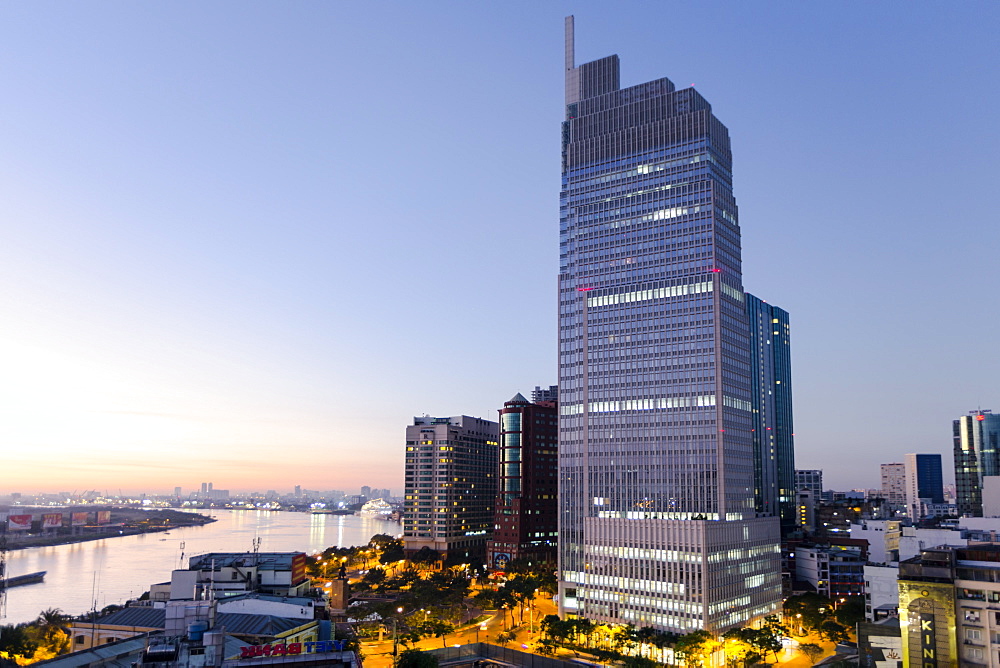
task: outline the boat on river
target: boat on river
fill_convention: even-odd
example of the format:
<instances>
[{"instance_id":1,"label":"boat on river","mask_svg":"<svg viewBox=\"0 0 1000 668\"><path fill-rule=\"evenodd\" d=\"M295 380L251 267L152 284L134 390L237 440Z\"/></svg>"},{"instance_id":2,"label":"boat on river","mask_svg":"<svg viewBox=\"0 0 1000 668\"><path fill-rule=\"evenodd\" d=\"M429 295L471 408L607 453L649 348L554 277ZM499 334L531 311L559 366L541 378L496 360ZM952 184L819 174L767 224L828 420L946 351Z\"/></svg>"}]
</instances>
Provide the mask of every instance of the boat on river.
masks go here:
<instances>
[{"instance_id":1,"label":"boat on river","mask_svg":"<svg viewBox=\"0 0 1000 668\"><path fill-rule=\"evenodd\" d=\"M381 498L365 502L358 514L364 516L388 517L394 511L393 506Z\"/></svg>"},{"instance_id":2,"label":"boat on river","mask_svg":"<svg viewBox=\"0 0 1000 668\"><path fill-rule=\"evenodd\" d=\"M5 579L0 579L0 588L9 588L17 586L42 583L47 572L47 570L18 576L9 577Z\"/></svg>"}]
</instances>

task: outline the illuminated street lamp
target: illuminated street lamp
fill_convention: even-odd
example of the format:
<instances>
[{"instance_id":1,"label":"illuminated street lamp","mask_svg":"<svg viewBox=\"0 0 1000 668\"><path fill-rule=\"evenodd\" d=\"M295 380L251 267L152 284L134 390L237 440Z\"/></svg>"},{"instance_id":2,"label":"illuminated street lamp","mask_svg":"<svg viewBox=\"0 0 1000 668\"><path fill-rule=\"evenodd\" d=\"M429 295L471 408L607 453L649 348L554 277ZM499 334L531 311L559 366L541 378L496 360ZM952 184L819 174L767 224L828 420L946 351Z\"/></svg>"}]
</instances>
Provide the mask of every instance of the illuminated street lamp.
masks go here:
<instances>
[{"instance_id":1,"label":"illuminated street lamp","mask_svg":"<svg viewBox=\"0 0 1000 668\"><path fill-rule=\"evenodd\" d=\"M397 625L398 618L394 616L393 619L393 634L393 664L395 665L398 655L398 623ZM397 607L397 614L401 614L403 611L403 607Z\"/></svg>"}]
</instances>

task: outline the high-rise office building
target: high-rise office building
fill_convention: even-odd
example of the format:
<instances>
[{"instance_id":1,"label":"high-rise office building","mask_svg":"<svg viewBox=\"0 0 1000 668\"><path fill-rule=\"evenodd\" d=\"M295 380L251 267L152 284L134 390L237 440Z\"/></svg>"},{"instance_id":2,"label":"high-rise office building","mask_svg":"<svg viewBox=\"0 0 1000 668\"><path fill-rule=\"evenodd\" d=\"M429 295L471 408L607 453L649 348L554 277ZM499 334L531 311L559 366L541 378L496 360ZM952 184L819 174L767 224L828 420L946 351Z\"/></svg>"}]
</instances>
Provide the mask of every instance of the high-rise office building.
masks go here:
<instances>
[{"instance_id":1,"label":"high-rise office building","mask_svg":"<svg viewBox=\"0 0 1000 668\"><path fill-rule=\"evenodd\" d=\"M953 435L957 509L960 516L981 517L983 513L982 497L984 477L1000 475L1000 414L994 414L989 410L975 410L953 422Z\"/></svg>"},{"instance_id":2,"label":"high-rise office building","mask_svg":"<svg viewBox=\"0 0 1000 668\"><path fill-rule=\"evenodd\" d=\"M906 506L906 482L905 463L887 463L880 466L881 480L881 494L886 504L896 510L903 510Z\"/></svg>"},{"instance_id":3,"label":"high-rise office building","mask_svg":"<svg viewBox=\"0 0 1000 668\"><path fill-rule=\"evenodd\" d=\"M755 509L750 334L741 275L740 234L732 189L729 132L694 88L679 90L667 78L621 89L617 55L575 66L572 19L566 25L566 118L563 128L559 301L560 397L560 605L562 613L681 632L702 628L718 631L774 611L780 602L779 525L777 517L759 517Z\"/></svg>"},{"instance_id":4,"label":"high-rise office building","mask_svg":"<svg viewBox=\"0 0 1000 668\"><path fill-rule=\"evenodd\" d=\"M412 554L426 547L437 551L445 558L453 561L484 558L486 540L492 532L494 517L493 509L497 488L498 444L499 425L495 422L468 416L438 417L414 417L414 423L406 428L405 489L403 525L405 550Z\"/></svg>"},{"instance_id":5,"label":"high-rise office building","mask_svg":"<svg viewBox=\"0 0 1000 668\"><path fill-rule=\"evenodd\" d=\"M812 492L814 500L818 503L822 499L823 489L822 470L795 470L795 486L796 490L807 489Z\"/></svg>"},{"instance_id":6,"label":"high-rise office building","mask_svg":"<svg viewBox=\"0 0 1000 668\"><path fill-rule=\"evenodd\" d=\"M751 435L754 455L755 503L759 514L779 515L783 536L796 528L794 446L793 437L789 316L787 312L750 294L745 294L751 341L752 415Z\"/></svg>"},{"instance_id":7,"label":"high-rise office building","mask_svg":"<svg viewBox=\"0 0 1000 668\"><path fill-rule=\"evenodd\" d=\"M558 422L557 403L553 401L530 402L518 393L500 409L500 457L498 489L493 537L487 544L487 564L493 569L503 571L511 560L524 560L535 566L541 563L555 565L558 530L557 493L557 460Z\"/></svg>"},{"instance_id":8,"label":"high-rise office building","mask_svg":"<svg viewBox=\"0 0 1000 668\"><path fill-rule=\"evenodd\" d=\"M906 496L909 517L915 521L922 519L923 515L921 508L922 503L944 504L942 465L942 459L940 454L911 454L905 454Z\"/></svg>"}]
</instances>

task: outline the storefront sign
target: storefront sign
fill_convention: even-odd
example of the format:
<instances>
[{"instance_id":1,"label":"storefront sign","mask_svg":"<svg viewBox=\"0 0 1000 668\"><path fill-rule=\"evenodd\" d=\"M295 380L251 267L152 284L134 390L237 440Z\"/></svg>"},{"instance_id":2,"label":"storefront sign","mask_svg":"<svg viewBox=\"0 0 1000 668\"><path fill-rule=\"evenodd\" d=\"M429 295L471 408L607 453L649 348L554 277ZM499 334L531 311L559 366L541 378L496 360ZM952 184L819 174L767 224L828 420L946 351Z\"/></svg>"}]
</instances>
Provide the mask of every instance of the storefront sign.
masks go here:
<instances>
[{"instance_id":1,"label":"storefront sign","mask_svg":"<svg viewBox=\"0 0 1000 668\"><path fill-rule=\"evenodd\" d=\"M922 612L919 617L919 626L920 630L922 666L933 668L937 666L936 655L936 642L934 624L935 615Z\"/></svg>"},{"instance_id":2,"label":"storefront sign","mask_svg":"<svg viewBox=\"0 0 1000 668\"><path fill-rule=\"evenodd\" d=\"M333 640L331 641L309 641L302 643L280 643L263 645L245 646L241 647L241 659L265 656L277 656L324 653L344 651L345 640Z\"/></svg>"}]
</instances>

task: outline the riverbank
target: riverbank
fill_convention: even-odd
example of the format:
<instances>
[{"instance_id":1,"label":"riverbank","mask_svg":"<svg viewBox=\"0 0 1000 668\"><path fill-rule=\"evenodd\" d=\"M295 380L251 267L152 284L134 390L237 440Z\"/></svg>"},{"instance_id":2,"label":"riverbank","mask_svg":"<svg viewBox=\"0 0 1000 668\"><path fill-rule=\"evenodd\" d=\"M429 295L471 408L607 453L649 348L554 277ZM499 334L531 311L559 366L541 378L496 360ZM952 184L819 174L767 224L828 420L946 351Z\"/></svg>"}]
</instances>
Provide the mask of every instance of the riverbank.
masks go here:
<instances>
[{"instance_id":1,"label":"riverbank","mask_svg":"<svg viewBox=\"0 0 1000 668\"><path fill-rule=\"evenodd\" d=\"M37 547L54 546L149 533L164 532L185 527L202 526L216 521L215 517L169 509L147 510L132 508L110 508L102 506L92 508L74 507L74 511L95 510L110 511L110 518L107 524L97 525L61 527L38 534L8 532L3 536L6 540L6 550L16 550Z\"/></svg>"}]
</instances>

